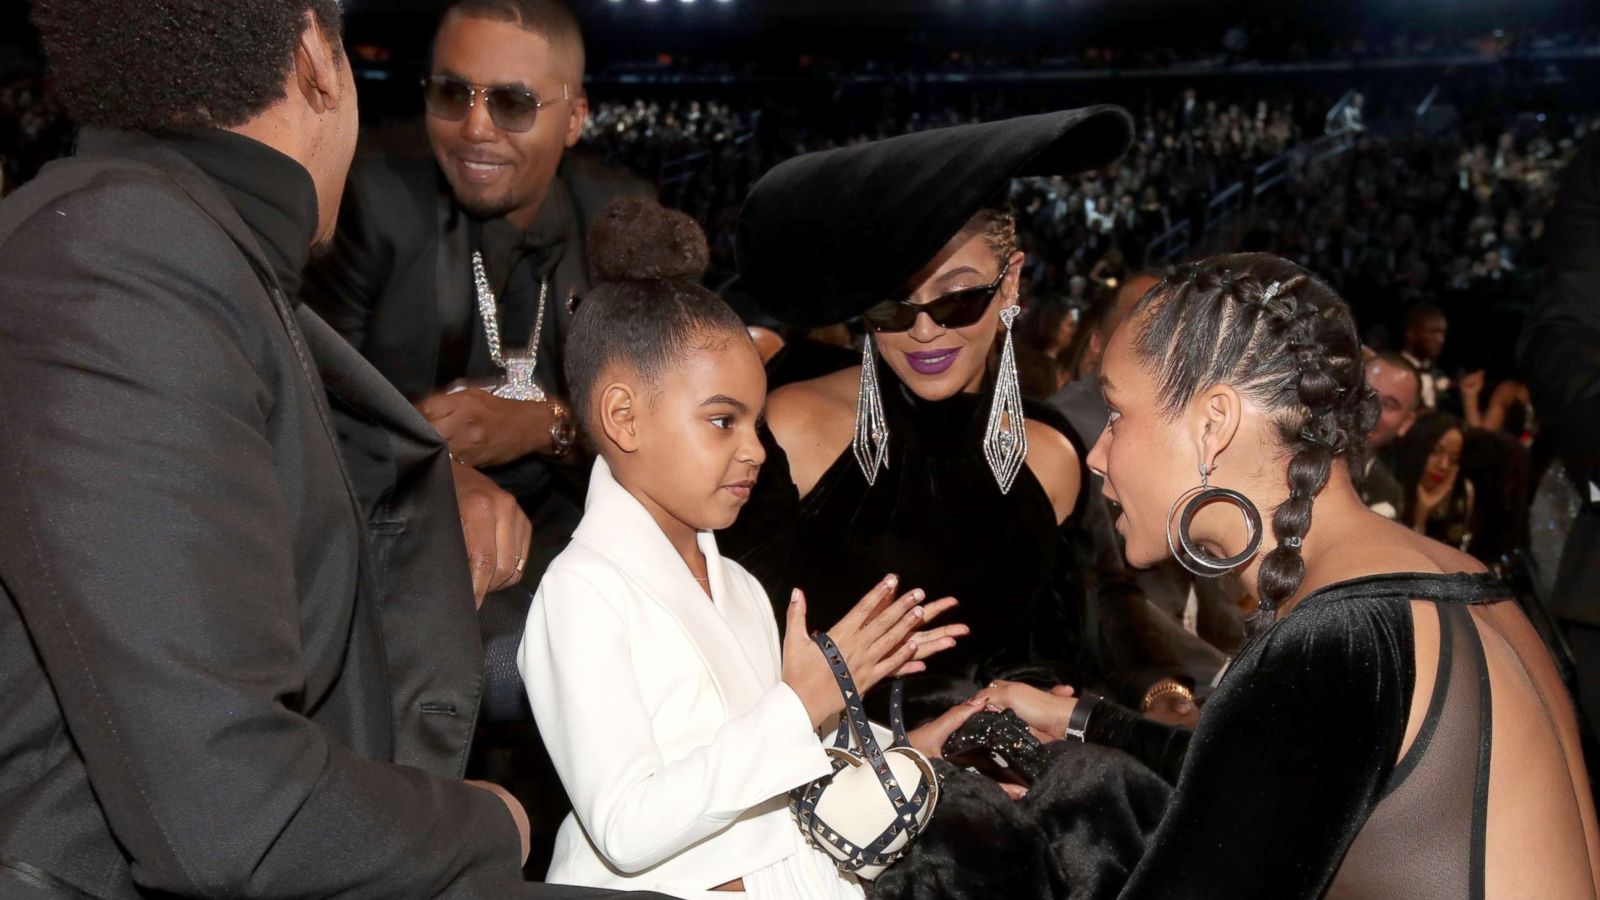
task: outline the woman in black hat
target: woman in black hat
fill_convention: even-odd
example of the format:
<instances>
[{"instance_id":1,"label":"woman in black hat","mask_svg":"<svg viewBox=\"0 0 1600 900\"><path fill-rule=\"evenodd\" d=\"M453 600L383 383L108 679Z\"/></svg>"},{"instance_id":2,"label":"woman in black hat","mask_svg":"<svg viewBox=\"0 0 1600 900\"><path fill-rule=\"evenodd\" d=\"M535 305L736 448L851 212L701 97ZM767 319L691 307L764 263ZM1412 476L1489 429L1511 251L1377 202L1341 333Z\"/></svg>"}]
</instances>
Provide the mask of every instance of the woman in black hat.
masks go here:
<instances>
[{"instance_id":1,"label":"woman in black hat","mask_svg":"<svg viewBox=\"0 0 1600 900\"><path fill-rule=\"evenodd\" d=\"M754 498L724 543L778 598L802 587L819 622L853 604L860 580L894 572L941 596L956 596L971 634L907 688L907 719L923 722L995 677L1028 678L1044 682L1095 677L1077 571L1061 527L1079 504L1083 456L1058 413L1021 397L1009 329L1017 313L1023 254L1017 250L1014 220L1001 199L1014 176L1071 173L1105 165L1121 156L1131 139L1131 121L1118 107L1101 107L929 131L798 157L775 168L755 186L742 211L737 241L741 277L753 300L782 323L815 328L861 317L867 325L860 365L779 388L769 398L767 460Z\"/></svg>"}]
</instances>

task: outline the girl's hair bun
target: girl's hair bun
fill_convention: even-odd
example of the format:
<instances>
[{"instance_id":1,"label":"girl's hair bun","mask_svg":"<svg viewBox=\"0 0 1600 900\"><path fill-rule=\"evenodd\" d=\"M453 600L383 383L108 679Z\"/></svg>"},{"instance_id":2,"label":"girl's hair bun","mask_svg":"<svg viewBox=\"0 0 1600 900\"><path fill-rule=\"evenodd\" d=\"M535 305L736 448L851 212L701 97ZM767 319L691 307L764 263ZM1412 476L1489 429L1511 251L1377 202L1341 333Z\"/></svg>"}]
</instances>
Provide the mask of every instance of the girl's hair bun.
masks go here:
<instances>
[{"instance_id":1,"label":"girl's hair bun","mask_svg":"<svg viewBox=\"0 0 1600 900\"><path fill-rule=\"evenodd\" d=\"M618 198L608 205L591 227L588 246L590 259L599 282L630 282L684 280L699 281L707 270L709 254L704 233L694 219L681 211L668 209L652 199L640 196Z\"/></svg>"}]
</instances>

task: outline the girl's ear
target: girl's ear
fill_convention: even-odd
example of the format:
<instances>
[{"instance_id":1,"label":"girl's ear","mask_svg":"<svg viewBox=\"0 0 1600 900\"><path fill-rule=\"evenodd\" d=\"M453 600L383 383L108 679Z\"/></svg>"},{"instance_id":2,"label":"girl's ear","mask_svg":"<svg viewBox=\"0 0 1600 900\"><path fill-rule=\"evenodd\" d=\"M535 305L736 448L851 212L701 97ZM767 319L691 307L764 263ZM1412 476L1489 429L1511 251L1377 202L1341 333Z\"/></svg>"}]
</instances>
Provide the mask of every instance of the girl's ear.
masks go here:
<instances>
[{"instance_id":1,"label":"girl's ear","mask_svg":"<svg viewBox=\"0 0 1600 900\"><path fill-rule=\"evenodd\" d=\"M599 424L606 440L620 451L626 453L635 452L639 446L637 431L638 420L636 414L638 397L632 386L622 382L613 382L602 390L599 400L600 413Z\"/></svg>"}]
</instances>

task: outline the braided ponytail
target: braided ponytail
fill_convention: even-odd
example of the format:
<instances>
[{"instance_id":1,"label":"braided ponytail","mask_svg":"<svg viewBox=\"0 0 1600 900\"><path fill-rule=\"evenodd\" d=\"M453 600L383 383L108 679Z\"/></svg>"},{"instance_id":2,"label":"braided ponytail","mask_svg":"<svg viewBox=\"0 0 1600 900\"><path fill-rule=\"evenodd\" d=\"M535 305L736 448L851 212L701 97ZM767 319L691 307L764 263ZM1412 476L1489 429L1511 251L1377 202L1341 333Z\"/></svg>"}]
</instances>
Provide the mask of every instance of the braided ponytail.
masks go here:
<instances>
[{"instance_id":1,"label":"braided ponytail","mask_svg":"<svg viewBox=\"0 0 1600 900\"><path fill-rule=\"evenodd\" d=\"M1277 607L1298 591L1306 569L1300 547L1310 529L1314 500L1327 484L1335 461L1359 453L1379 411L1376 398L1365 385L1359 345L1348 306L1324 283L1294 264L1265 254L1239 254L1208 259L1173 272L1134 309L1142 324L1134 343L1139 354L1157 372L1164 410L1174 416L1201 390L1229 382L1275 416L1281 444L1289 454L1286 475L1290 495L1272 511L1271 522L1277 546L1263 558L1258 575L1260 605L1250 622L1252 630L1272 623Z\"/></svg>"}]
</instances>

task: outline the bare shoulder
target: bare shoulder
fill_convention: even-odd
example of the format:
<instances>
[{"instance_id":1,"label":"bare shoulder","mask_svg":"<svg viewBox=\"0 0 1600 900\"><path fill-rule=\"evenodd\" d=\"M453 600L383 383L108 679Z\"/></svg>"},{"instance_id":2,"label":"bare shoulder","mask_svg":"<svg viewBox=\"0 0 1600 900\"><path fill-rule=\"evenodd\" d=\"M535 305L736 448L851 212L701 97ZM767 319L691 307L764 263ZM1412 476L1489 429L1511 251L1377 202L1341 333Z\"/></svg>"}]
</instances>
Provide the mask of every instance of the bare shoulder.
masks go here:
<instances>
[{"instance_id":1,"label":"bare shoulder","mask_svg":"<svg viewBox=\"0 0 1600 900\"><path fill-rule=\"evenodd\" d=\"M1076 504L1082 481L1078 451L1067 437L1051 426L1035 420L1025 420L1029 452L1027 463L1030 470L1044 488L1052 503L1058 522L1064 521Z\"/></svg>"},{"instance_id":2,"label":"bare shoulder","mask_svg":"<svg viewBox=\"0 0 1600 900\"><path fill-rule=\"evenodd\" d=\"M1363 515L1361 522L1348 524L1333 537L1341 549L1337 554L1322 554L1324 562L1307 571L1303 582L1302 593L1358 577L1395 573L1444 574L1487 571L1483 564L1467 554L1418 533L1374 512L1369 519Z\"/></svg>"},{"instance_id":3,"label":"bare shoulder","mask_svg":"<svg viewBox=\"0 0 1600 900\"><path fill-rule=\"evenodd\" d=\"M855 403L853 399L859 377L859 367L853 367L817 378L785 385L772 392L768 399L767 422L778 442L788 448L788 438L801 435L820 427L825 428L842 416L853 416Z\"/></svg>"},{"instance_id":4,"label":"bare shoulder","mask_svg":"<svg viewBox=\"0 0 1600 900\"><path fill-rule=\"evenodd\" d=\"M856 394L859 382L859 367L852 367L817 378L785 385L772 393L768 400L767 421L774 438L787 455L793 481L802 496L809 493L821 476L849 444L853 432Z\"/></svg>"}]
</instances>

